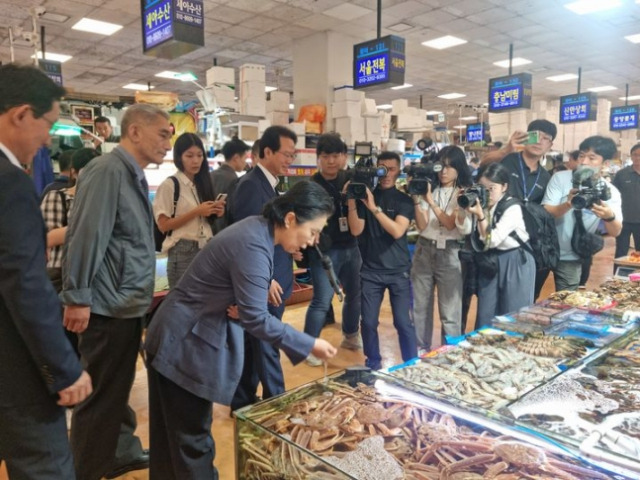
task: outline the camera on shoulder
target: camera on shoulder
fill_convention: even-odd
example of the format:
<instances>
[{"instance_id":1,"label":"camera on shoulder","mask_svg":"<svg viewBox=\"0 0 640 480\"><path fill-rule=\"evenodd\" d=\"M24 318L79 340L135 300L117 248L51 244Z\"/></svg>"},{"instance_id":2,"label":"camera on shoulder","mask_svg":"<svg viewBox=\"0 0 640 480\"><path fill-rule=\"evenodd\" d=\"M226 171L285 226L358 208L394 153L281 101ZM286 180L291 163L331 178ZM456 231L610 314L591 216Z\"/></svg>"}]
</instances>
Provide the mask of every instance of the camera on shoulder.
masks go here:
<instances>
[{"instance_id":1,"label":"camera on shoulder","mask_svg":"<svg viewBox=\"0 0 640 480\"><path fill-rule=\"evenodd\" d=\"M367 196L366 189L374 190L374 180L387 175L387 168L384 166L375 166L376 162L373 157L365 157L359 159L351 171L351 180L346 190L347 198L360 199L365 199Z\"/></svg>"}]
</instances>

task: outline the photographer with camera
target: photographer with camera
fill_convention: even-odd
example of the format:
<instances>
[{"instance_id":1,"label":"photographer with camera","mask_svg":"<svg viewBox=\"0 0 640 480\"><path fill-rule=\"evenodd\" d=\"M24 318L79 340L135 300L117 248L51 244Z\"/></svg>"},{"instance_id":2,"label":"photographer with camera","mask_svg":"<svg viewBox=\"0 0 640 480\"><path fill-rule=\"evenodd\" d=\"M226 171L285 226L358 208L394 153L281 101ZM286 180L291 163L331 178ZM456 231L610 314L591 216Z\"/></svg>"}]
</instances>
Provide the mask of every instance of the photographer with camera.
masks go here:
<instances>
[{"instance_id":1,"label":"photographer with camera","mask_svg":"<svg viewBox=\"0 0 640 480\"><path fill-rule=\"evenodd\" d=\"M604 161L614 158L617 149L613 139L601 136L590 136L579 145L579 167L574 171L569 170L556 173L549 183L542 203L546 210L556 218L556 226L560 248L560 259L554 271L556 291L563 290L576 290L579 284L583 260L598 252L603 246L603 239L595 233L601 218L608 234L616 238L622 229L621 197L617 188L605 182L600 176L600 170Z\"/></svg>"},{"instance_id":2,"label":"photographer with camera","mask_svg":"<svg viewBox=\"0 0 640 480\"><path fill-rule=\"evenodd\" d=\"M517 310L534 302L534 281L536 269L534 258L527 247L529 239L520 204L512 201L508 193L510 178L509 170L499 163L490 164L481 174L479 184L469 189L458 198L458 204L475 217L475 230L472 234L472 244L478 245L480 250L475 253L478 270L478 303L476 329L489 324L493 317Z\"/></svg>"},{"instance_id":3,"label":"photographer with camera","mask_svg":"<svg viewBox=\"0 0 640 480\"><path fill-rule=\"evenodd\" d=\"M409 314L411 302L411 286L409 277L410 259L406 234L414 214L414 208L411 198L398 190L394 185L400 173L401 160L399 154L392 152L382 152L378 157L378 167L384 167L386 174L381 177L372 194L370 185L365 188L364 197L357 202L354 194L359 194L360 187L354 193L353 183L357 185L366 172L359 174L357 166L352 181L346 185L348 212L348 224L353 235L358 236L359 246L363 263L360 273L361 281L361 329L366 367L376 370L382 367L378 333L379 313L385 290L389 290L394 325L398 333L402 360L406 361L416 356L417 350L415 330ZM370 173L367 168L366 175L375 176L376 172Z\"/></svg>"},{"instance_id":4,"label":"photographer with camera","mask_svg":"<svg viewBox=\"0 0 640 480\"><path fill-rule=\"evenodd\" d=\"M427 176L426 193L413 195L416 223L420 232L413 259L411 271L411 278L414 295L413 302L413 320L415 325L418 348L425 351L431 350L434 319L434 290L438 287L438 310L442 327L441 338L446 335L458 337L461 333L461 318L463 279L461 263L458 254L465 237L472 231L470 217L458 206L456 201L460 187L467 188L472 184L470 171L463 151L458 146L447 146L439 152L437 165L441 168L439 173ZM420 177L421 173L409 171L413 174L409 183L410 193L415 187L415 176ZM410 167L420 167L424 169L424 165L418 164Z\"/></svg>"}]
</instances>

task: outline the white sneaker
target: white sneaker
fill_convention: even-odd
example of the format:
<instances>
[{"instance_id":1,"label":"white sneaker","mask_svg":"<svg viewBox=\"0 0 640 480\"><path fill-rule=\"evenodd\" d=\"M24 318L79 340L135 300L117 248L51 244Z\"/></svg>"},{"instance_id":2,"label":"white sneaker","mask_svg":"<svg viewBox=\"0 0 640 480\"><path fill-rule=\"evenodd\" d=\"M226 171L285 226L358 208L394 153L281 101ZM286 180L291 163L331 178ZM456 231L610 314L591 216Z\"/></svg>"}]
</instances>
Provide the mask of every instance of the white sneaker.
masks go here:
<instances>
[{"instance_id":1,"label":"white sneaker","mask_svg":"<svg viewBox=\"0 0 640 480\"><path fill-rule=\"evenodd\" d=\"M340 347L351 350L359 350L363 348L362 340L359 332L356 332L352 334L343 334L343 338Z\"/></svg>"},{"instance_id":2,"label":"white sneaker","mask_svg":"<svg viewBox=\"0 0 640 480\"><path fill-rule=\"evenodd\" d=\"M307 365L311 366L312 367L318 367L322 365L323 365L323 361L311 354L310 353L306 360Z\"/></svg>"}]
</instances>

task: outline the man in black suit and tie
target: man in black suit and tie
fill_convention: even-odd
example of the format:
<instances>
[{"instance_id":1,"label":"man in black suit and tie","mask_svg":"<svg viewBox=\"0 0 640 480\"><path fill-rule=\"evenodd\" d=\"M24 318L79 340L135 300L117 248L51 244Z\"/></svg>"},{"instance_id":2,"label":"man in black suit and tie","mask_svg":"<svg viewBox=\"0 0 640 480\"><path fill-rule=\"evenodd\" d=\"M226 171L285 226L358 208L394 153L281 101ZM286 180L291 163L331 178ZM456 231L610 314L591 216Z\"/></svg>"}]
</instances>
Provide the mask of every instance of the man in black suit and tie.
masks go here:
<instances>
[{"instance_id":1,"label":"man in black suit and tie","mask_svg":"<svg viewBox=\"0 0 640 480\"><path fill-rule=\"evenodd\" d=\"M254 168L240 179L234 192L231 204L233 221L239 221L249 216L261 214L264 205L272 198L278 195L276 188L279 176L286 175L289 167L295 159L296 134L284 126L273 126L266 129L260 140L260 160ZM263 398L269 398L284 392L284 380L278 349L270 344L245 333L245 358L242 376L231 404L232 410L254 403L257 399L256 394L258 382L262 383ZM277 246L274 255L274 271L269 292L269 313L282 320L285 300L290 296L293 289L293 271L292 256Z\"/></svg>"},{"instance_id":2,"label":"man in black suit and tie","mask_svg":"<svg viewBox=\"0 0 640 480\"><path fill-rule=\"evenodd\" d=\"M59 100L66 91L53 83L45 74L31 66L0 65L0 461L5 460L9 477L19 479L75 479L73 464L67 436L64 407L80 402L91 393L91 379L83 370L63 331L60 303L46 272L45 247L45 229L33 183L20 164L30 164L37 151L48 143L50 129L59 117Z\"/></svg>"}]
</instances>

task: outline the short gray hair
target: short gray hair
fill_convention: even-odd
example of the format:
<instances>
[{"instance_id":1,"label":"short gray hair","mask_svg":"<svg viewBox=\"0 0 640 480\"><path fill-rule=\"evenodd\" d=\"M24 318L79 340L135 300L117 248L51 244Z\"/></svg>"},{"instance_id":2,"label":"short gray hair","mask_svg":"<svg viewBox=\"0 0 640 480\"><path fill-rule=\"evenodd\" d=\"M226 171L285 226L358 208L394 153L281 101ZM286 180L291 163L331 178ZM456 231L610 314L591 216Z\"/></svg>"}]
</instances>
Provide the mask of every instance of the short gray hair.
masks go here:
<instances>
[{"instance_id":1,"label":"short gray hair","mask_svg":"<svg viewBox=\"0 0 640 480\"><path fill-rule=\"evenodd\" d=\"M163 110L153 105L137 103L127 108L127 109L122 119L121 126L121 138L127 138L128 134L128 128L134 123L139 122L145 124L153 123L157 118L159 116L167 120L170 118L169 114Z\"/></svg>"}]
</instances>

